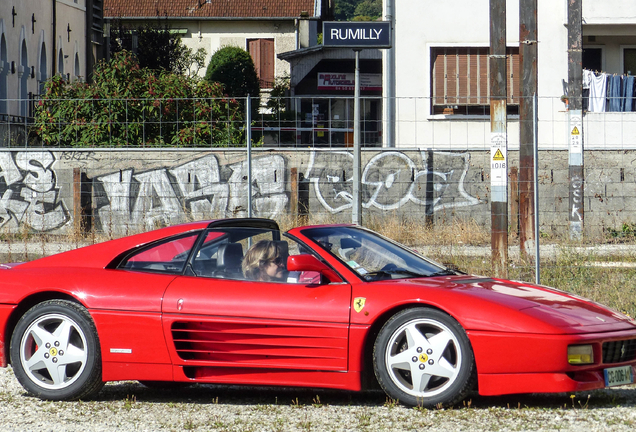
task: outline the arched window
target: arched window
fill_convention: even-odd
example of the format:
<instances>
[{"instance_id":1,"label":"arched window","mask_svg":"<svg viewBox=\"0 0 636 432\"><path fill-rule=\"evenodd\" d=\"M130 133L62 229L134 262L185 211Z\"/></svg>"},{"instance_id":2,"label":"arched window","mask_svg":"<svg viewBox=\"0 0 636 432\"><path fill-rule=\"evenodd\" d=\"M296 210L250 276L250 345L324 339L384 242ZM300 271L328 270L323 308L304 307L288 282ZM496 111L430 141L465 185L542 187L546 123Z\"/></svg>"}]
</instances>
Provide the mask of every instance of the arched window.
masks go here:
<instances>
[{"instance_id":1,"label":"arched window","mask_svg":"<svg viewBox=\"0 0 636 432\"><path fill-rule=\"evenodd\" d=\"M79 54L77 53L75 54L74 65L74 74L77 80L80 76L81 75L80 66Z\"/></svg>"},{"instance_id":2,"label":"arched window","mask_svg":"<svg viewBox=\"0 0 636 432\"><path fill-rule=\"evenodd\" d=\"M28 53L26 41L25 39L22 40L21 55L21 76L19 76L20 84L20 115L24 117L28 116L28 93L27 84L30 72L30 69L28 65Z\"/></svg>"},{"instance_id":3,"label":"arched window","mask_svg":"<svg viewBox=\"0 0 636 432\"><path fill-rule=\"evenodd\" d=\"M58 52L58 64L57 71L60 76L64 77L64 57L62 49L61 48Z\"/></svg>"},{"instance_id":4,"label":"arched window","mask_svg":"<svg viewBox=\"0 0 636 432\"><path fill-rule=\"evenodd\" d=\"M40 51L39 74L39 85L38 87L40 96L44 94L44 90L45 82L47 78L47 66L46 47L44 43L42 43Z\"/></svg>"}]
</instances>

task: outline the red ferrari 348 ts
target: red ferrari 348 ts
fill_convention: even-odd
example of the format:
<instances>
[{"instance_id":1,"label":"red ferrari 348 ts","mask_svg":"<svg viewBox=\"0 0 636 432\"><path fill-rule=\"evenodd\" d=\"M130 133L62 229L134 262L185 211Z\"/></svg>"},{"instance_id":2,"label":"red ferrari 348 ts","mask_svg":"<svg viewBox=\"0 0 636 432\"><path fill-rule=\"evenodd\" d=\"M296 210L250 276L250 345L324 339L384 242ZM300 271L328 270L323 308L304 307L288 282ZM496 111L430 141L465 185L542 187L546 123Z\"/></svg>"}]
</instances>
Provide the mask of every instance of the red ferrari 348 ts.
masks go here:
<instances>
[{"instance_id":1,"label":"red ferrari 348 ts","mask_svg":"<svg viewBox=\"0 0 636 432\"><path fill-rule=\"evenodd\" d=\"M633 383L636 363L636 321L588 300L544 286L465 274L442 266L374 232L354 225L301 226L282 233L274 221L263 219L231 219L183 224L90 246L25 263L4 265L0 271L0 367L11 363L18 380L31 395L50 400L86 398L99 391L105 381L130 380L149 382L209 383L314 387L361 390L377 382L390 397L410 406L454 405L475 388L482 395L536 392L566 392L587 390Z\"/></svg>"}]
</instances>

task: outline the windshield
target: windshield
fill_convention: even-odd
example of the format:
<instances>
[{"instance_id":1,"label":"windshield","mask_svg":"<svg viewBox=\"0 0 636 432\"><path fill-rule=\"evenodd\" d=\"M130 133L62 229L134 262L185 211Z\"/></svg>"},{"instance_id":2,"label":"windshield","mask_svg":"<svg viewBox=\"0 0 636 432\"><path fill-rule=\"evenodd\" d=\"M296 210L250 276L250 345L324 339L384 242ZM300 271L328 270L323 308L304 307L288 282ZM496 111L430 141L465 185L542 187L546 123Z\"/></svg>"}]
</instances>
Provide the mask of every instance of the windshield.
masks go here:
<instances>
[{"instance_id":1,"label":"windshield","mask_svg":"<svg viewBox=\"0 0 636 432\"><path fill-rule=\"evenodd\" d=\"M343 262L364 279L368 281L434 276L445 274L456 274L441 266L422 257L403 246L386 239L375 233L356 227L323 227L306 229L301 232Z\"/></svg>"}]
</instances>

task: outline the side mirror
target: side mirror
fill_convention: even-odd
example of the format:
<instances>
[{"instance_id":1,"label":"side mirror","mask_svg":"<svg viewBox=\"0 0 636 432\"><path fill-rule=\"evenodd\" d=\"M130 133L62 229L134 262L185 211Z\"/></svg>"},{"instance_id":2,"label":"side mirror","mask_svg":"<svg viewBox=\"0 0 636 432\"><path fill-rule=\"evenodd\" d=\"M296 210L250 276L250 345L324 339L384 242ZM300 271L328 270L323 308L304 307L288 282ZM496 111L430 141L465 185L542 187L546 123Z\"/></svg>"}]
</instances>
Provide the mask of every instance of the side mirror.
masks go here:
<instances>
[{"instance_id":1,"label":"side mirror","mask_svg":"<svg viewBox=\"0 0 636 432\"><path fill-rule=\"evenodd\" d=\"M287 262L287 271L313 271L318 272L322 275L325 276L330 283L335 282L342 282L342 280L335 271L319 260L315 256L308 254L297 255L289 256Z\"/></svg>"}]
</instances>

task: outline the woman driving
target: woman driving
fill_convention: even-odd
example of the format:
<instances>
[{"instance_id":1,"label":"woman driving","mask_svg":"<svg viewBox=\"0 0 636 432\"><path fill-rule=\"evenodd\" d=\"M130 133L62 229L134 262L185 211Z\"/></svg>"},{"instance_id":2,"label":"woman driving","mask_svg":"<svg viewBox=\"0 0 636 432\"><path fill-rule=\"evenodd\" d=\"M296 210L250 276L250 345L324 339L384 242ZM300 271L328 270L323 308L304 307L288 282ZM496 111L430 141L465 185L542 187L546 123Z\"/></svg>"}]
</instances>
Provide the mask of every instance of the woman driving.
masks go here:
<instances>
[{"instance_id":1,"label":"woman driving","mask_svg":"<svg viewBox=\"0 0 636 432\"><path fill-rule=\"evenodd\" d=\"M246 254L242 263L242 269L245 277L251 280L264 281L284 281L287 273L286 266L286 261L287 257L283 250L282 246L278 242L267 240L261 240L251 247Z\"/></svg>"}]
</instances>

